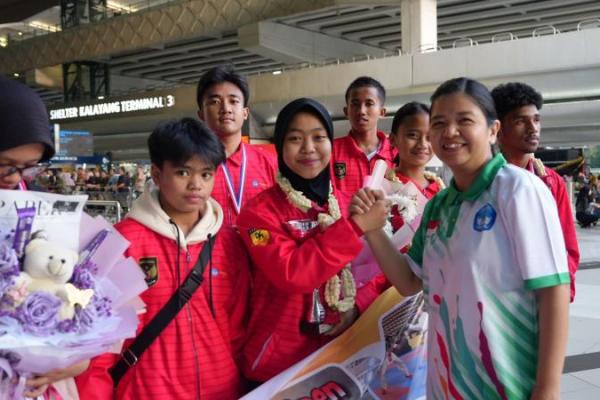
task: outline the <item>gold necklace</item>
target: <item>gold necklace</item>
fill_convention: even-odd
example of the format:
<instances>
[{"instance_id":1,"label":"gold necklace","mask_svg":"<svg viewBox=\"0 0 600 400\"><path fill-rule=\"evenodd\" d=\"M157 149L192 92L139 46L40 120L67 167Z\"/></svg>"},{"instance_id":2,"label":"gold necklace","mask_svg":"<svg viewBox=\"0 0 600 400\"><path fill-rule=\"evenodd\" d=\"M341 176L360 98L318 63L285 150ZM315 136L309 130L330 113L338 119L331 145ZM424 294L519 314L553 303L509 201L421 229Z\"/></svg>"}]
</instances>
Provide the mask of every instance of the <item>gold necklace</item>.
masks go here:
<instances>
[{"instance_id":1,"label":"gold necklace","mask_svg":"<svg viewBox=\"0 0 600 400\"><path fill-rule=\"evenodd\" d=\"M350 264L347 264L339 273L334 275L326 282L324 295L325 300L329 307L340 312L345 312L353 308L355 304L356 288L355 282L350 269ZM281 190L285 193L288 200L291 204L305 213L312 208L312 201L306 197L303 193L294 189L288 179L279 173L276 180ZM323 230L342 217L338 202L334 195L332 186L330 181L328 199L328 213L318 213L317 219L320 225Z\"/></svg>"}]
</instances>

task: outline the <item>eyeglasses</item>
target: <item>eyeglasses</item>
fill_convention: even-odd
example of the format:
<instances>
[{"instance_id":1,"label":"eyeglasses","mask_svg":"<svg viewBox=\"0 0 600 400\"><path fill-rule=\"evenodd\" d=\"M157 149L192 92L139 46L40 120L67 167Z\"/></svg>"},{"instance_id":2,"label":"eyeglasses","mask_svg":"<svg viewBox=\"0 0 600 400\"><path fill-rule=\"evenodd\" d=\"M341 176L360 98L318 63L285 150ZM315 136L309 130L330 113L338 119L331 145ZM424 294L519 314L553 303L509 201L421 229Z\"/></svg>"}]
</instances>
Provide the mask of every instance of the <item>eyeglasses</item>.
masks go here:
<instances>
[{"instance_id":1,"label":"eyeglasses","mask_svg":"<svg viewBox=\"0 0 600 400\"><path fill-rule=\"evenodd\" d=\"M10 176L18 172L22 178L27 179L31 179L35 177L39 174L44 171L48 168L49 164L45 163L40 163L31 166L19 167L8 164L0 164L0 178Z\"/></svg>"}]
</instances>

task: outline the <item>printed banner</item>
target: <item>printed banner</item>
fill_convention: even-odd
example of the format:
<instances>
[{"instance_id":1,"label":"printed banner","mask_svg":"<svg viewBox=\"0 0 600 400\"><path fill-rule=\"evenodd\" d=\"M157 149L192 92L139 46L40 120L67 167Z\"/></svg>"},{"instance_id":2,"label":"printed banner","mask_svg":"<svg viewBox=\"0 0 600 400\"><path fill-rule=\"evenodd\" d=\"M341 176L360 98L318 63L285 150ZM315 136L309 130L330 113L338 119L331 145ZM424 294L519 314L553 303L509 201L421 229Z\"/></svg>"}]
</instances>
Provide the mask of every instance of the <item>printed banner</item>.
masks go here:
<instances>
[{"instance_id":1,"label":"printed banner","mask_svg":"<svg viewBox=\"0 0 600 400\"><path fill-rule=\"evenodd\" d=\"M404 299L394 288L390 288L377 299L350 329L330 343L311 355L270 380L244 397L243 400L315 400L353 399L368 400L409 400L424 399L426 394L427 356L426 351L426 331L428 314L423 311L423 293Z\"/></svg>"}]
</instances>

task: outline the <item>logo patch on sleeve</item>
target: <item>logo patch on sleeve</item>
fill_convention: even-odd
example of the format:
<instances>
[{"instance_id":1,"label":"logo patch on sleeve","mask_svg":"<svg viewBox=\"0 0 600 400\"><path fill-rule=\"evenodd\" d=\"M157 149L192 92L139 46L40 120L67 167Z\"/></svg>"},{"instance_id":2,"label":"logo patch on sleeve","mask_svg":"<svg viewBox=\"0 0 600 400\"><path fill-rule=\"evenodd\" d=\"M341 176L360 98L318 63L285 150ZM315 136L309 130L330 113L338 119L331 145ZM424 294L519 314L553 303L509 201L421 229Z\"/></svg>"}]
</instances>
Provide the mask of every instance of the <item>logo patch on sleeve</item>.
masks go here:
<instances>
[{"instance_id":1,"label":"logo patch on sleeve","mask_svg":"<svg viewBox=\"0 0 600 400\"><path fill-rule=\"evenodd\" d=\"M270 232L264 229L255 229L253 228L248 231L251 241L254 246L265 246L269 243L270 237Z\"/></svg>"},{"instance_id":2,"label":"logo patch on sleeve","mask_svg":"<svg viewBox=\"0 0 600 400\"><path fill-rule=\"evenodd\" d=\"M158 261L157 257L143 257L139 259L139 264L145 275L145 280L148 286L149 287L153 286L158 280Z\"/></svg>"},{"instance_id":3,"label":"logo patch on sleeve","mask_svg":"<svg viewBox=\"0 0 600 400\"><path fill-rule=\"evenodd\" d=\"M493 208L491 204L487 203L476 213L473 224L473 229L480 232L482 231L489 230L492 228L495 222L497 214L496 210Z\"/></svg>"},{"instance_id":4,"label":"logo patch on sleeve","mask_svg":"<svg viewBox=\"0 0 600 400\"><path fill-rule=\"evenodd\" d=\"M346 175L346 163L344 162L335 162L334 165L334 173L336 178L339 179L343 179Z\"/></svg>"}]
</instances>

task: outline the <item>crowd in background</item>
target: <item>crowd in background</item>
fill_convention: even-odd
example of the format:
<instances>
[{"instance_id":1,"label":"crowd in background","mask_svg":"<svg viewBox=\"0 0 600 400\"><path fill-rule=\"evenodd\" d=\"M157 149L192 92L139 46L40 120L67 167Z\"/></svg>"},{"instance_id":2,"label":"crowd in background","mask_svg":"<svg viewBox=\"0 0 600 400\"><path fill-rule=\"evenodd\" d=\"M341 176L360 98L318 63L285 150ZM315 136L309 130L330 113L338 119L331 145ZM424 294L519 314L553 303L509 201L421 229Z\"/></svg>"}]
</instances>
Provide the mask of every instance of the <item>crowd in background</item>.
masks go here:
<instances>
[{"instance_id":1,"label":"crowd in background","mask_svg":"<svg viewBox=\"0 0 600 400\"><path fill-rule=\"evenodd\" d=\"M88 194L90 200L114 200L127 202L136 198L144 191L144 186L149 177L149 170L143 165L128 165L127 167L123 166L111 168L107 170L98 167L90 168L49 168L39 175L28 185L35 190L63 194Z\"/></svg>"},{"instance_id":2,"label":"crowd in background","mask_svg":"<svg viewBox=\"0 0 600 400\"><path fill-rule=\"evenodd\" d=\"M597 224L598 219L600 219L600 175L597 176L591 173L586 174L580 173L576 182L576 191L575 208L577 221L581 227L588 228Z\"/></svg>"}]
</instances>

